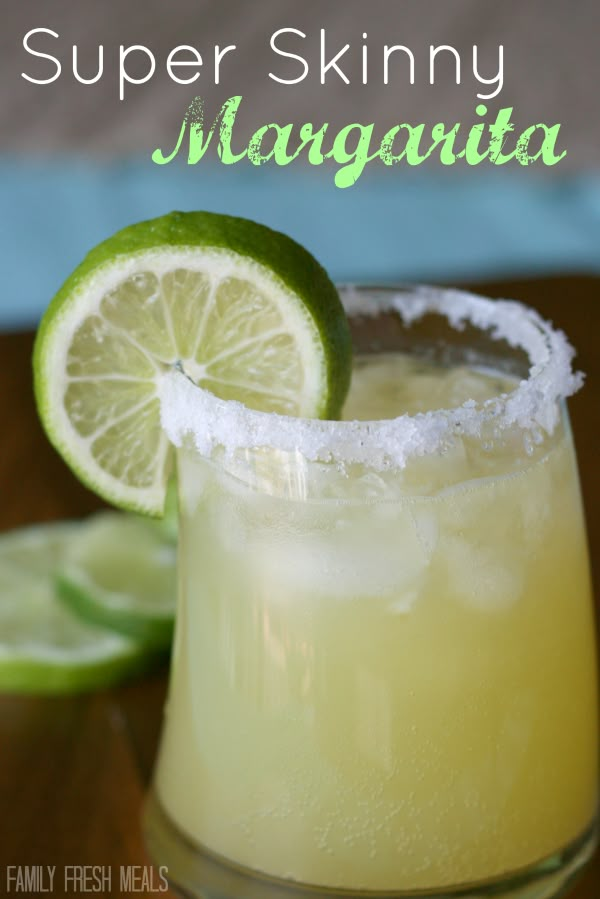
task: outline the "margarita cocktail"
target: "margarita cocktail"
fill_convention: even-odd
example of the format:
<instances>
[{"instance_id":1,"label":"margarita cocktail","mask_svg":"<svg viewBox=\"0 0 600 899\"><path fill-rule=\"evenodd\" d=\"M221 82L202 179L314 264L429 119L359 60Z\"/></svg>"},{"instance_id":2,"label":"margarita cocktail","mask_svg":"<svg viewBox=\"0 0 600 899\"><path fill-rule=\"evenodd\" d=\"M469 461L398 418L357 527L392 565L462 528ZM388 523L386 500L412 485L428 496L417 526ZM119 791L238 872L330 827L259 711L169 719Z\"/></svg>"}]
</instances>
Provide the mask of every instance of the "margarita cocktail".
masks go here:
<instances>
[{"instance_id":1,"label":"margarita cocktail","mask_svg":"<svg viewBox=\"0 0 600 899\"><path fill-rule=\"evenodd\" d=\"M436 290L343 291L357 350L351 388L340 423L260 413L202 391L177 371L165 377L161 395L163 427L176 445L180 500L179 603L168 705L147 823L150 850L180 888L207 897L410 895L426 888L441 896L460 889L506 896L554 896L593 851L597 790L597 709L594 628L584 527L575 459L563 398L578 386L566 338L525 307Z\"/></svg>"},{"instance_id":2,"label":"margarita cocktail","mask_svg":"<svg viewBox=\"0 0 600 899\"><path fill-rule=\"evenodd\" d=\"M145 819L147 846L176 889L206 899L263 899L421 895L549 899L559 894L594 850L597 797L597 708L594 628L584 527L573 446L564 400L580 386L567 339L526 306L448 290L344 288L341 296L316 258L290 238L253 221L201 211L172 213L128 226L92 250L59 289L40 323L33 359L37 407L49 438L77 475L108 501L130 510L162 516L173 470L179 489L178 605L166 719ZM161 589L132 597L96 588L84 564L62 579L76 613L156 646L170 631ZM112 677L124 647L113 643L99 652ZM78 558L95 563L97 542ZM135 568L132 544L123 566Z\"/></svg>"}]
</instances>

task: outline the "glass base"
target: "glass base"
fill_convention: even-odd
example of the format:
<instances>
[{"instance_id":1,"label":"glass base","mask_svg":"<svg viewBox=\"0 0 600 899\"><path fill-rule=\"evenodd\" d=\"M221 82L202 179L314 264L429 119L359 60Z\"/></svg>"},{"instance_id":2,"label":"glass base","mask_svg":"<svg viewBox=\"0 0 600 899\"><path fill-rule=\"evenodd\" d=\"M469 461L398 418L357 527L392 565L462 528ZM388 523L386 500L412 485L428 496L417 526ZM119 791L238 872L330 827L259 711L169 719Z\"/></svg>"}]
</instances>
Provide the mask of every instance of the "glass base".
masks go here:
<instances>
[{"instance_id":1,"label":"glass base","mask_svg":"<svg viewBox=\"0 0 600 899\"><path fill-rule=\"evenodd\" d=\"M595 821L579 838L557 853L520 872L484 882L417 891L360 891L312 886L274 878L234 864L193 844L180 833L165 813L154 793L150 793L145 805L143 820L144 836L150 856L157 866L165 866L170 888L179 895L193 899L332 899L425 899L481 899L492 896L496 899L549 899L563 894L592 855L597 844L598 831Z\"/></svg>"}]
</instances>

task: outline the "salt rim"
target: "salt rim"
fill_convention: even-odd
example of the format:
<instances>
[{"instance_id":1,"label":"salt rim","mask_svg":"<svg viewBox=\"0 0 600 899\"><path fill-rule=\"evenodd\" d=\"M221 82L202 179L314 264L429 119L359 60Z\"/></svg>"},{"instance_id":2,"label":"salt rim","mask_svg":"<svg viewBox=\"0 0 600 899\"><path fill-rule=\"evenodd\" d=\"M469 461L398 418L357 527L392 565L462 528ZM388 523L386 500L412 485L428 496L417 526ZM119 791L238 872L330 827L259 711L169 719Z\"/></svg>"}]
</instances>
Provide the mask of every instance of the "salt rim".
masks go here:
<instances>
[{"instance_id":1,"label":"salt rim","mask_svg":"<svg viewBox=\"0 0 600 899\"><path fill-rule=\"evenodd\" d=\"M583 384L583 375L572 371L574 351L563 332L554 328L533 309L513 300L492 300L462 291L420 285L394 288L342 285L339 290L347 315L373 316L386 311L396 311L408 327L429 312L442 314L455 329L462 330L467 322L526 352L530 361L529 376L509 394L504 394L479 404L470 399L459 407L376 421L329 421L299 418L252 410L237 401L220 399L196 385L181 371L171 370L162 375L158 385L162 427L173 444L179 448L187 435L191 435L198 453L208 457L220 445L229 455L239 449L268 447L287 452L299 452L310 461L364 463L377 470L404 468L410 458L430 454L442 449L457 436L480 437L484 423L491 422L496 434L514 425L541 438L541 430L551 435L559 419L558 401L576 392Z\"/></svg>"}]
</instances>

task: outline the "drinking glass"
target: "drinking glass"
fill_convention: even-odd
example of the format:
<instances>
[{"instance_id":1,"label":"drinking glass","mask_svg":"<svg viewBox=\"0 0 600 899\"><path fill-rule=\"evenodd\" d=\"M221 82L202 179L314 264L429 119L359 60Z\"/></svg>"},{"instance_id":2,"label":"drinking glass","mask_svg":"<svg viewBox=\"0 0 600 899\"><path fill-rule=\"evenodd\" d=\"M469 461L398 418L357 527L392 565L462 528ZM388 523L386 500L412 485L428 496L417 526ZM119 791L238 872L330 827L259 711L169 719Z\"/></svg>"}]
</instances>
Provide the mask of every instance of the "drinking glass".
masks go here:
<instances>
[{"instance_id":1,"label":"drinking glass","mask_svg":"<svg viewBox=\"0 0 600 899\"><path fill-rule=\"evenodd\" d=\"M176 372L164 380L163 423L176 445L180 508L179 599L169 693L159 754L145 816L146 839L152 856L182 893L211 899L325 897L485 896L542 898L560 894L595 849L597 800L597 704L594 626L584 522L565 397L579 386L567 339L525 306L437 288L342 288L341 293L352 327L357 371L363 371L359 413L372 421L318 422L260 413L203 392ZM439 382L431 372L459 373L462 393L456 407L430 411ZM380 418L402 389L418 396L414 414ZM413 361L404 381L392 364L398 353ZM497 395L481 397L481 379L497 385Z\"/></svg>"}]
</instances>

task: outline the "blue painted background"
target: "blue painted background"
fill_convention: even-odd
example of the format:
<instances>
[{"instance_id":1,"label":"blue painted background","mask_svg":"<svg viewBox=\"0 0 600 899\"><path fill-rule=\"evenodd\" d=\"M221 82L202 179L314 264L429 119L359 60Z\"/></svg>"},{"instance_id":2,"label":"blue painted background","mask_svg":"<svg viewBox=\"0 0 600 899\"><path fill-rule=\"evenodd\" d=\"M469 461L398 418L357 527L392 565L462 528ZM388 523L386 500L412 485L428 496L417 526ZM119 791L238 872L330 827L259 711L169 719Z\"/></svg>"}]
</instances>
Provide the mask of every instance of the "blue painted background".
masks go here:
<instances>
[{"instance_id":1,"label":"blue painted background","mask_svg":"<svg viewBox=\"0 0 600 899\"><path fill-rule=\"evenodd\" d=\"M124 225L176 209L206 209L251 217L290 234L313 251L335 279L389 282L396 280L453 281L499 276L575 271L600 272L600 173L555 180L538 176L528 170L514 174L397 172L365 175L355 187L341 190L333 186L333 171L317 174L273 168L251 169L238 166L157 167L147 161L129 161L100 165L62 158L40 162L5 159L0 161L0 201L4 226L0 247L2 290L0 297L0 328L13 329L33 325L57 288L90 247Z\"/></svg>"}]
</instances>

